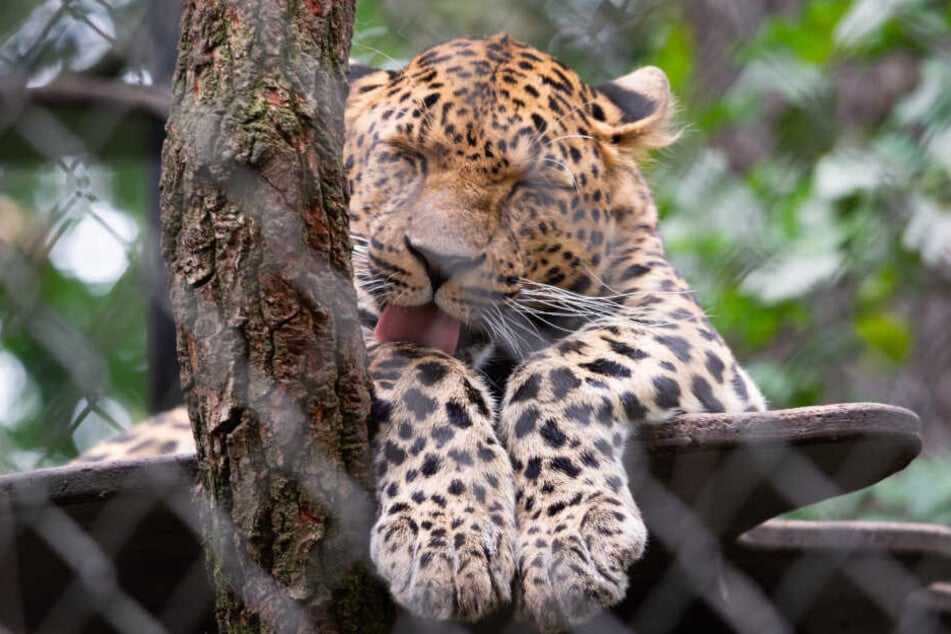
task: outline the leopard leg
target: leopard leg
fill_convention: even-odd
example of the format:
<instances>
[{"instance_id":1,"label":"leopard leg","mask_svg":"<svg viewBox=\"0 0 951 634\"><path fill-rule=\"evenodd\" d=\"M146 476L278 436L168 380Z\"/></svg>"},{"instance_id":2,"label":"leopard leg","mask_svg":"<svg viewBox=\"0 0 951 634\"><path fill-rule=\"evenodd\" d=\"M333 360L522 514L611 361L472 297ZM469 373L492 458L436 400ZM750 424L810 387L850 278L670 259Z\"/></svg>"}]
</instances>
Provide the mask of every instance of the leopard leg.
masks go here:
<instances>
[{"instance_id":1,"label":"leopard leg","mask_svg":"<svg viewBox=\"0 0 951 634\"><path fill-rule=\"evenodd\" d=\"M371 536L371 556L397 601L418 615L431 618L473 621L510 601L514 567L514 482L510 462L493 429L494 408L489 392L476 372L441 352L408 344L388 344L370 347L370 369L374 382L373 419L378 428L374 442L379 514Z\"/></svg>"},{"instance_id":2,"label":"leopard leg","mask_svg":"<svg viewBox=\"0 0 951 634\"><path fill-rule=\"evenodd\" d=\"M511 375L500 411L500 436L510 453L515 471L518 534L516 544L519 585L516 602L520 616L546 630L559 629L586 619L623 598L628 586L628 568L642 555L647 537L645 525L628 485L628 477L622 462L625 442L634 423L659 422L680 411L741 410L748 408L754 387L737 388L732 371L740 372L725 346L702 340L707 349L687 349L691 345L644 327L610 323L588 327L526 361ZM719 355L719 363L703 364L708 352Z\"/></svg>"}]
</instances>

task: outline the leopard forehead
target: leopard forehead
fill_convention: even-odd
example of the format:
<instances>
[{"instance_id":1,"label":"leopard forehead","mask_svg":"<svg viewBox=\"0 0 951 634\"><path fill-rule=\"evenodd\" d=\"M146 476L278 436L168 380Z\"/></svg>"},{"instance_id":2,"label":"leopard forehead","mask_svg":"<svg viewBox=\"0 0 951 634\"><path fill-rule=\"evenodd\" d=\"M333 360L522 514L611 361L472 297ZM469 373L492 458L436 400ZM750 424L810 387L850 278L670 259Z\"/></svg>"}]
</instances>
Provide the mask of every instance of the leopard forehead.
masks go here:
<instances>
[{"instance_id":1,"label":"leopard forehead","mask_svg":"<svg viewBox=\"0 0 951 634\"><path fill-rule=\"evenodd\" d=\"M550 145L555 138L565 146L583 146L584 137L590 137L591 118L604 120L603 110L592 98L592 91L573 71L551 56L515 42L506 36L482 40L458 40L424 53L413 60L394 81L378 107L387 108L378 132L400 140L415 141L437 156L484 162L482 169L495 176L523 172L531 168L541 148Z\"/></svg>"},{"instance_id":2,"label":"leopard forehead","mask_svg":"<svg viewBox=\"0 0 951 634\"><path fill-rule=\"evenodd\" d=\"M595 126L603 125L613 106L555 57L510 39L506 34L484 39L461 39L438 45L418 55L403 70L388 75L383 85L373 84L357 90L375 90L367 108L361 108L359 97L352 109L360 113L350 118L351 152L380 150L377 144L404 154L419 154L427 159L429 172L442 170L464 175L478 186L506 185L526 176L541 179L554 185L587 188L588 182L579 182L579 170L596 184L599 168L580 170L581 163L602 162L605 143L592 132Z\"/></svg>"}]
</instances>

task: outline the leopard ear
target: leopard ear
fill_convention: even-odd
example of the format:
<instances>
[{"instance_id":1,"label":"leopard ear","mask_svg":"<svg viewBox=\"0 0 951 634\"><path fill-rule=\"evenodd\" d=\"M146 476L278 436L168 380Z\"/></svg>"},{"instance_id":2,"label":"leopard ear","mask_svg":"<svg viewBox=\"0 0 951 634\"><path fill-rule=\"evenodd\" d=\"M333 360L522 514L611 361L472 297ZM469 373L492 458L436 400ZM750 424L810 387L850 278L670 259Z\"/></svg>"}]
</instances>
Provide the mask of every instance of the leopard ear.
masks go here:
<instances>
[{"instance_id":1,"label":"leopard ear","mask_svg":"<svg viewBox=\"0 0 951 634\"><path fill-rule=\"evenodd\" d=\"M387 72L379 69L365 65L351 58L349 62L348 79L349 84L351 85L365 77L377 73L383 73Z\"/></svg>"},{"instance_id":2,"label":"leopard ear","mask_svg":"<svg viewBox=\"0 0 951 634\"><path fill-rule=\"evenodd\" d=\"M671 120L676 107L671 93L669 82L663 71L653 66L645 66L611 82L596 87L597 91L610 105L599 112L594 110L594 118L603 122L596 127L603 137L621 149L635 152L667 146L678 136L671 129Z\"/></svg>"},{"instance_id":3,"label":"leopard ear","mask_svg":"<svg viewBox=\"0 0 951 634\"><path fill-rule=\"evenodd\" d=\"M348 75L348 96L345 111L345 121L348 126L365 108L372 100L377 91L388 84L388 83L396 71L378 70L351 60Z\"/></svg>"}]
</instances>

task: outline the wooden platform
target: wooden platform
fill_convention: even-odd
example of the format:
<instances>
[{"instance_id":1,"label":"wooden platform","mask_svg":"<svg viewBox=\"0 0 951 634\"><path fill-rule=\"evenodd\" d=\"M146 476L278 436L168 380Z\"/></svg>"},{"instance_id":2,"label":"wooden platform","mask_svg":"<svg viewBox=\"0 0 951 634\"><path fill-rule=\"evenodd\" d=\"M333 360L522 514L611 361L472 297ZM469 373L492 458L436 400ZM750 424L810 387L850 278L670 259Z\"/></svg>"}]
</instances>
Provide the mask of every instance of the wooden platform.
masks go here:
<instances>
[{"instance_id":1,"label":"wooden platform","mask_svg":"<svg viewBox=\"0 0 951 634\"><path fill-rule=\"evenodd\" d=\"M824 632L831 623L836 623L839 631L874 634L899 631L909 634L917 634L930 617L944 609L929 609L926 603L933 598L946 597L940 590L941 582L951 581L951 528L944 526L888 522L813 522L773 520L749 531L729 547L727 558L767 592L781 613L794 616L798 632ZM931 591L932 584L938 585L939 589ZM948 619L951 611L940 618Z\"/></svg>"},{"instance_id":2,"label":"wooden platform","mask_svg":"<svg viewBox=\"0 0 951 634\"><path fill-rule=\"evenodd\" d=\"M794 624L797 631L873 632L947 621L947 590L940 582L951 581L951 536L947 528L861 523L811 524L774 521L749 531L764 520L791 509L871 484L904 467L920 450L919 422L911 411L883 405L857 403L729 416L713 414L686 415L660 425L643 428L626 456L635 493L653 535L647 557L633 568L630 596L612 613L597 618L584 630L603 631L604 626L634 625L638 631L770 631ZM147 631L212 632L211 599L198 538L193 491L197 477L194 461L166 458L104 465L72 466L0 477L0 564L5 572L0 587L0 623L16 632ZM898 578L887 601L855 580L873 574ZM830 623L864 623L865 616L883 626L878 629L834 629ZM765 629L748 630L749 623L761 623Z\"/></svg>"}]
</instances>

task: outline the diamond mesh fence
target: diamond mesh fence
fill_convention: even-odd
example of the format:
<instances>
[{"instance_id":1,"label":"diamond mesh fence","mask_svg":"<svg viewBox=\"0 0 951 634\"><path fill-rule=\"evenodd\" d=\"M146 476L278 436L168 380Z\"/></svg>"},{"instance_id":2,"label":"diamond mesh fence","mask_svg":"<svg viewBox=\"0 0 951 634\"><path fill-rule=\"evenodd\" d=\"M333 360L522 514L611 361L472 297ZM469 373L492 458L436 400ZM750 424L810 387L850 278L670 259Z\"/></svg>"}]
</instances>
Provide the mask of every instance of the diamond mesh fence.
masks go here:
<instances>
[{"instance_id":1,"label":"diamond mesh fence","mask_svg":"<svg viewBox=\"0 0 951 634\"><path fill-rule=\"evenodd\" d=\"M9 475L0 477L0 632L214 632L213 596L202 548L196 466L192 458L177 456L91 466L56 466L145 416L176 404L180 398L162 265L156 257L157 167L175 52L178 8L172 2L124 0L46 0L0 6L0 400L0 461ZM784 513L871 484L906 466L921 450L921 427L911 412L890 406L850 405L740 415L685 415L635 432L625 459L632 486L651 535L646 557L629 571L631 588L622 603L574 629L595 632L951 632L951 529L939 524L773 519ZM557 32L548 38L588 55L625 28L644 29L661 3L573 2L548 26ZM506 611L476 626L426 621L399 610L393 631L532 630ZM373 504L368 500L344 500L328 510L356 535L371 530L357 506ZM379 53L374 29L358 23L354 54L371 57ZM539 29L531 14L520 15L510 28ZM724 86L738 77L722 67L709 81ZM388 3L366 3L363 19L375 19ZM626 58L647 47L631 43L619 55ZM409 19L397 29L426 30ZM372 566L362 547L353 554ZM240 595L241 579L229 579Z\"/></svg>"}]
</instances>

